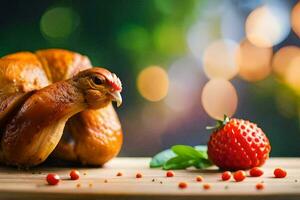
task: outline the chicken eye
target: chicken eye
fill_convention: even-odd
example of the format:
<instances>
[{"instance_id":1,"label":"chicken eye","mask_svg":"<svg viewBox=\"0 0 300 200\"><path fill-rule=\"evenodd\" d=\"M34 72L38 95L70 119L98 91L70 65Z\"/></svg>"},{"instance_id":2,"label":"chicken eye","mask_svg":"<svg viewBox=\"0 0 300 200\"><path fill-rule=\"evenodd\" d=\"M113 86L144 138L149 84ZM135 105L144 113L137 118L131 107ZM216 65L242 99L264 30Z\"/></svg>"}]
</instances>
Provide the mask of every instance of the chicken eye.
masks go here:
<instances>
[{"instance_id":1,"label":"chicken eye","mask_svg":"<svg viewBox=\"0 0 300 200\"><path fill-rule=\"evenodd\" d=\"M96 76L95 75L92 79L94 83L94 84L99 85L103 84L104 81L100 78Z\"/></svg>"}]
</instances>

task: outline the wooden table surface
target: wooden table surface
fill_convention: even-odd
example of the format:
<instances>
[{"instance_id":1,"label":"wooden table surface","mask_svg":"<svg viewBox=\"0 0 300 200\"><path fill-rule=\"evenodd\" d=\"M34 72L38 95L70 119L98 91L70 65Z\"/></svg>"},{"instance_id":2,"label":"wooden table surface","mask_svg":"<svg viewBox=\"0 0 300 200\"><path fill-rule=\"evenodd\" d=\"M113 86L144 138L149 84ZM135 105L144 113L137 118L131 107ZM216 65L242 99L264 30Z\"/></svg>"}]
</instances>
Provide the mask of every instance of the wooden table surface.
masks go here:
<instances>
[{"instance_id":1,"label":"wooden table surface","mask_svg":"<svg viewBox=\"0 0 300 200\"><path fill-rule=\"evenodd\" d=\"M175 170L175 177L169 178L165 178L165 171L158 169L150 169L148 165L150 158L117 158L112 161L102 168L80 168L81 178L76 181L69 180L70 167L61 167L57 168L43 166L26 171L13 168L0 167L0 199L49 199L53 198L58 199L112 199L116 200L121 199L149 199L153 200L162 199L182 199L186 200L191 199L263 199L300 199L300 158L271 158L263 168L265 172L263 176L258 178L248 177L243 182L237 183L231 180L226 182L220 181L220 172L214 167L204 170L188 169L190 170ZM46 184L45 177L50 171L60 175L62 180L58 186L50 186ZM285 168L289 175L283 179L277 179L273 178L273 169L278 166ZM265 185L265 189L260 191L255 189L255 185L262 180ZM188 188L184 189L179 189L177 184L181 181L188 182ZM211 183L211 190L206 190L202 189L203 183ZM197 175L203 176L205 180L201 183L194 181ZM143 178L137 179L134 177L137 172L143 173ZM118 172L122 172L123 176L119 177L115 176Z\"/></svg>"}]
</instances>

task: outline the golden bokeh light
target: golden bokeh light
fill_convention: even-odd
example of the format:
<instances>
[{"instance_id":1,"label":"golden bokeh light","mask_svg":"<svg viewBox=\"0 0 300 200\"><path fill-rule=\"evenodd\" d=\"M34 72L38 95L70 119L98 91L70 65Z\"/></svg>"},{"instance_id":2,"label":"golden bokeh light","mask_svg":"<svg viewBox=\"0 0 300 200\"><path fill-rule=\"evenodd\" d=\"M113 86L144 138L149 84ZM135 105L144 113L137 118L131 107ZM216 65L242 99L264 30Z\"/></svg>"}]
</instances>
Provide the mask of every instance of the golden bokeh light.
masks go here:
<instances>
[{"instance_id":1,"label":"golden bokeh light","mask_svg":"<svg viewBox=\"0 0 300 200\"><path fill-rule=\"evenodd\" d=\"M300 48L296 46L287 46L283 47L275 53L273 58L272 65L273 70L275 73L277 75L282 78L283 77L284 77L287 70L291 64L291 63L295 58L300 57Z\"/></svg>"},{"instance_id":2,"label":"golden bokeh light","mask_svg":"<svg viewBox=\"0 0 300 200\"><path fill-rule=\"evenodd\" d=\"M235 113L238 103L238 98L237 93L233 85L228 81L224 79L213 79L206 83L206 84L203 89L201 98L203 107L208 114L210 116L215 119L219 119L219 120L223 119L224 115L225 114L230 117Z\"/></svg>"},{"instance_id":3,"label":"golden bokeh light","mask_svg":"<svg viewBox=\"0 0 300 200\"><path fill-rule=\"evenodd\" d=\"M299 38L300 36L300 2L298 2L294 7L292 10L291 15L291 25L293 30L298 36Z\"/></svg>"},{"instance_id":4,"label":"golden bokeh light","mask_svg":"<svg viewBox=\"0 0 300 200\"><path fill-rule=\"evenodd\" d=\"M248 40L244 40L240 43L236 56L236 62L239 68L239 74L241 78L250 82L255 81L263 80L265 78L270 74L271 70L271 61L273 52L271 48L263 48L255 46L250 42Z\"/></svg>"},{"instance_id":5,"label":"golden bokeh light","mask_svg":"<svg viewBox=\"0 0 300 200\"><path fill-rule=\"evenodd\" d=\"M158 66L149 66L140 72L137 79L137 87L141 95L146 99L153 102L162 100L167 94L168 93L169 81L168 76L165 70L162 68Z\"/></svg>"},{"instance_id":6,"label":"golden bokeh light","mask_svg":"<svg viewBox=\"0 0 300 200\"><path fill-rule=\"evenodd\" d=\"M238 68L235 61L235 57L237 48L237 43L231 40L217 40L208 46L205 51L203 57L203 64L205 73L210 79L217 78L230 79L234 77L238 72Z\"/></svg>"},{"instance_id":7,"label":"golden bokeh light","mask_svg":"<svg viewBox=\"0 0 300 200\"><path fill-rule=\"evenodd\" d=\"M271 47L279 43L285 39L290 31L290 27L289 18L287 10L283 7L270 7L265 5L260 7L259 7L252 11L246 19L245 28L246 35L249 41L250 41L257 46L262 47Z\"/></svg>"},{"instance_id":8,"label":"golden bokeh light","mask_svg":"<svg viewBox=\"0 0 300 200\"><path fill-rule=\"evenodd\" d=\"M290 65L287 69L285 75L285 80L288 85L295 91L298 93L296 94L300 94L300 57L298 57L292 60Z\"/></svg>"}]
</instances>

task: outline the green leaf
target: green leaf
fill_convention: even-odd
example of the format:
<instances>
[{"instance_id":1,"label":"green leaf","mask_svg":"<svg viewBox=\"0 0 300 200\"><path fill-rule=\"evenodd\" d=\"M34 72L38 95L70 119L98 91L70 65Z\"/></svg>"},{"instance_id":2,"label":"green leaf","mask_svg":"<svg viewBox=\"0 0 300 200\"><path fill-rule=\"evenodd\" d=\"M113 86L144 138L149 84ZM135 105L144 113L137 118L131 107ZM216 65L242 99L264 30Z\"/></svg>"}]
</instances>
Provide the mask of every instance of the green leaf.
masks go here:
<instances>
[{"instance_id":1,"label":"green leaf","mask_svg":"<svg viewBox=\"0 0 300 200\"><path fill-rule=\"evenodd\" d=\"M215 131L220 129L224 127L230 120L230 118L226 115L224 115L224 119L222 120L218 120L216 121L216 125L214 126L207 126L206 129L209 130Z\"/></svg>"},{"instance_id":2,"label":"green leaf","mask_svg":"<svg viewBox=\"0 0 300 200\"><path fill-rule=\"evenodd\" d=\"M213 165L210 160L206 159L201 159L192 166L194 166L198 169L204 169L209 167Z\"/></svg>"},{"instance_id":3,"label":"green leaf","mask_svg":"<svg viewBox=\"0 0 300 200\"><path fill-rule=\"evenodd\" d=\"M208 159L207 151L207 147L204 145L200 145L193 147L185 145L175 145L170 149L168 149L161 152L155 155L152 159L150 163L150 167L152 168L161 167L166 170L171 169L185 169L189 167L193 166L199 169L203 169L208 167L212 165L212 164Z\"/></svg>"},{"instance_id":4,"label":"green leaf","mask_svg":"<svg viewBox=\"0 0 300 200\"><path fill-rule=\"evenodd\" d=\"M193 147L198 151L205 151L206 153L207 149L207 145L198 145Z\"/></svg>"},{"instance_id":5,"label":"green leaf","mask_svg":"<svg viewBox=\"0 0 300 200\"><path fill-rule=\"evenodd\" d=\"M196 159L200 157L202 157L200 153L194 148L190 146L186 145L175 145L171 147L172 151L177 155L183 157L192 158Z\"/></svg>"},{"instance_id":6,"label":"green leaf","mask_svg":"<svg viewBox=\"0 0 300 200\"><path fill-rule=\"evenodd\" d=\"M204 159L208 159L207 150L207 146L205 145L200 145L193 147L200 153L202 158Z\"/></svg>"},{"instance_id":7,"label":"green leaf","mask_svg":"<svg viewBox=\"0 0 300 200\"><path fill-rule=\"evenodd\" d=\"M161 167L170 159L176 156L176 155L172 150L168 149L166 150L165 150L157 154L151 159L150 164L150 168L154 168Z\"/></svg>"},{"instance_id":8,"label":"green leaf","mask_svg":"<svg viewBox=\"0 0 300 200\"><path fill-rule=\"evenodd\" d=\"M172 158L166 162L163 166L163 169L167 170L172 169L185 169L194 165L195 160L194 159L190 159L186 157L177 156L173 158Z\"/></svg>"}]
</instances>

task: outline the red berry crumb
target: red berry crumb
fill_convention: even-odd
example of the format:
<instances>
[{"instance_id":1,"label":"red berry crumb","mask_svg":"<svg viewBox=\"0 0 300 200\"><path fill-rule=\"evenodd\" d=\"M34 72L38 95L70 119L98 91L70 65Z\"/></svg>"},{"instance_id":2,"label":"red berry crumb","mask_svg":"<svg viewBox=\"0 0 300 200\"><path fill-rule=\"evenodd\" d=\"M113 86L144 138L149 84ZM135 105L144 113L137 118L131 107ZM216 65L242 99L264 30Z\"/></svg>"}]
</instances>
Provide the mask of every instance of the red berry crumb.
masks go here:
<instances>
[{"instance_id":1,"label":"red berry crumb","mask_svg":"<svg viewBox=\"0 0 300 200\"><path fill-rule=\"evenodd\" d=\"M51 173L47 175L46 179L49 185L57 185L59 183L60 179L59 175Z\"/></svg>"},{"instance_id":2,"label":"red berry crumb","mask_svg":"<svg viewBox=\"0 0 300 200\"><path fill-rule=\"evenodd\" d=\"M136 176L136 178L142 178L142 174L141 173L137 173Z\"/></svg>"},{"instance_id":3,"label":"red berry crumb","mask_svg":"<svg viewBox=\"0 0 300 200\"><path fill-rule=\"evenodd\" d=\"M211 185L207 183L205 184L203 184L203 189L207 190L211 188Z\"/></svg>"},{"instance_id":4,"label":"red berry crumb","mask_svg":"<svg viewBox=\"0 0 300 200\"><path fill-rule=\"evenodd\" d=\"M276 168L274 171L275 178L282 178L286 177L287 173L286 170L285 170L282 168Z\"/></svg>"},{"instance_id":5,"label":"red berry crumb","mask_svg":"<svg viewBox=\"0 0 300 200\"><path fill-rule=\"evenodd\" d=\"M256 189L259 190L265 189L264 188L264 184L262 183L257 183L256 185Z\"/></svg>"},{"instance_id":6,"label":"red berry crumb","mask_svg":"<svg viewBox=\"0 0 300 200\"><path fill-rule=\"evenodd\" d=\"M124 175L120 172L119 172L115 175L117 176L121 176Z\"/></svg>"},{"instance_id":7,"label":"red berry crumb","mask_svg":"<svg viewBox=\"0 0 300 200\"><path fill-rule=\"evenodd\" d=\"M178 185L179 188L184 189L188 187L186 186L188 186L186 182L180 182Z\"/></svg>"},{"instance_id":8,"label":"red berry crumb","mask_svg":"<svg viewBox=\"0 0 300 200\"><path fill-rule=\"evenodd\" d=\"M202 182L204 180L202 176L197 176L196 179L197 182Z\"/></svg>"},{"instance_id":9,"label":"red berry crumb","mask_svg":"<svg viewBox=\"0 0 300 200\"><path fill-rule=\"evenodd\" d=\"M80 175L79 171L75 170L72 170L69 175L70 175L71 180L78 180L80 176Z\"/></svg>"},{"instance_id":10,"label":"red berry crumb","mask_svg":"<svg viewBox=\"0 0 300 200\"><path fill-rule=\"evenodd\" d=\"M249 173L250 173L250 176L255 177L259 177L263 175L264 173L264 172L261 168L257 167L255 167L251 169Z\"/></svg>"},{"instance_id":11,"label":"red berry crumb","mask_svg":"<svg viewBox=\"0 0 300 200\"><path fill-rule=\"evenodd\" d=\"M233 178L234 176L234 178L236 182L241 182L242 181L246 178L246 174L243 170L239 170L235 172Z\"/></svg>"},{"instance_id":12,"label":"red berry crumb","mask_svg":"<svg viewBox=\"0 0 300 200\"><path fill-rule=\"evenodd\" d=\"M166 173L166 177L171 177L175 176L175 173L172 171L167 171Z\"/></svg>"},{"instance_id":13,"label":"red berry crumb","mask_svg":"<svg viewBox=\"0 0 300 200\"><path fill-rule=\"evenodd\" d=\"M231 172L230 171L226 171L224 172L223 172L221 177L223 181L225 181L229 180L232 176Z\"/></svg>"}]
</instances>

